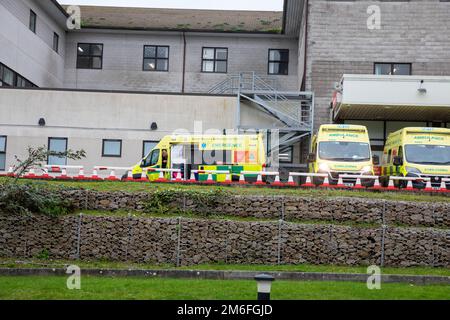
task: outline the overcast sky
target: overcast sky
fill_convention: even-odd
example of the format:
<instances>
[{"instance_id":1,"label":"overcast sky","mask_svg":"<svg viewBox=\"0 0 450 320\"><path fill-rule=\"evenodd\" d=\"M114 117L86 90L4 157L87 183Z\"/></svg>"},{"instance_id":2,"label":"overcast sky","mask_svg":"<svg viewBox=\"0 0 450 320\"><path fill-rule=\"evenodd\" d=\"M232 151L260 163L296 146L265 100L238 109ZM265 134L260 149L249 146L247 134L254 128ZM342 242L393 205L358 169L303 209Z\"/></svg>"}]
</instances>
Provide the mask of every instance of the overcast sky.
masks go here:
<instances>
[{"instance_id":1,"label":"overcast sky","mask_svg":"<svg viewBox=\"0 0 450 320\"><path fill-rule=\"evenodd\" d=\"M283 11L283 0L57 0L62 4L94 5L107 6L143 7L154 8L171 8L194 9L243 10Z\"/></svg>"}]
</instances>

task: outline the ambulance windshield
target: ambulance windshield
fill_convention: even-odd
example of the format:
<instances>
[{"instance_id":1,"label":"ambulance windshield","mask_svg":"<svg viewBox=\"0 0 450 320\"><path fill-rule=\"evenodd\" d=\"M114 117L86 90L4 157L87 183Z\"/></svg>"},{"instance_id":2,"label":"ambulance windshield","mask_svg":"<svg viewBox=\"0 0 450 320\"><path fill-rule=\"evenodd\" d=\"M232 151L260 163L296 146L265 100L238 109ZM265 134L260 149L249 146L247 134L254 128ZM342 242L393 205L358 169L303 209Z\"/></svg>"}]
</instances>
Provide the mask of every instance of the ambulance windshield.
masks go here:
<instances>
[{"instance_id":1,"label":"ambulance windshield","mask_svg":"<svg viewBox=\"0 0 450 320\"><path fill-rule=\"evenodd\" d=\"M319 142L319 155L320 159L324 160L337 161L370 161L370 148L368 143L353 142L333 141L328 141L326 142Z\"/></svg>"},{"instance_id":2,"label":"ambulance windshield","mask_svg":"<svg viewBox=\"0 0 450 320\"><path fill-rule=\"evenodd\" d=\"M405 145L405 154L407 162L418 164L441 165L450 165L450 146L434 145Z\"/></svg>"}]
</instances>

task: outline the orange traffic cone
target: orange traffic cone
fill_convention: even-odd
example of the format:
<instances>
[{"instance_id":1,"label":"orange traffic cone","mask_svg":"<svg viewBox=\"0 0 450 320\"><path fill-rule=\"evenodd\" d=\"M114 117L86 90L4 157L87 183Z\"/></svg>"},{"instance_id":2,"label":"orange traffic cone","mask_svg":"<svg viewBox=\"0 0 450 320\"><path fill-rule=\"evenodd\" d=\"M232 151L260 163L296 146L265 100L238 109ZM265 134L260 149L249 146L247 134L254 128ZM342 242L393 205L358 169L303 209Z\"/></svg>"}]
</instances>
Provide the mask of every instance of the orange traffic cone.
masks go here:
<instances>
[{"instance_id":1,"label":"orange traffic cone","mask_svg":"<svg viewBox=\"0 0 450 320\"><path fill-rule=\"evenodd\" d=\"M241 173L240 175L239 184L243 185L247 184L246 180L245 179L245 175Z\"/></svg>"},{"instance_id":2,"label":"orange traffic cone","mask_svg":"<svg viewBox=\"0 0 450 320\"><path fill-rule=\"evenodd\" d=\"M361 183L361 179L359 178L357 178L356 182L353 188L356 189L364 189L364 188Z\"/></svg>"},{"instance_id":3,"label":"orange traffic cone","mask_svg":"<svg viewBox=\"0 0 450 320\"><path fill-rule=\"evenodd\" d=\"M23 176L23 178L28 179L35 179L36 177L35 171L34 169L30 169L28 173Z\"/></svg>"},{"instance_id":4,"label":"orange traffic cone","mask_svg":"<svg viewBox=\"0 0 450 320\"><path fill-rule=\"evenodd\" d=\"M70 180L70 178L67 174L67 169L63 168L61 170L61 175L57 177L56 178L56 179L61 180Z\"/></svg>"},{"instance_id":5,"label":"orange traffic cone","mask_svg":"<svg viewBox=\"0 0 450 320\"><path fill-rule=\"evenodd\" d=\"M396 188L394 182L391 178L389 178L389 182L388 185L387 190L396 190Z\"/></svg>"},{"instance_id":6,"label":"orange traffic cone","mask_svg":"<svg viewBox=\"0 0 450 320\"><path fill-rule=\"evenodd\" d=\"M310 176L307 176L305 184L302 185L302 187L315 187L315 185L313 184Z\"/></svg>"},{"instance_id":7,"label":"orange traffic cone","mask_svg":"<svg viewBox=\"0 0 450 320\"><path fill-rule=\"evenodd\" d=\"M209 173L206 181L204 182L207 184L214 184L215 182L213 178L213 175L210 173Z\"/></svg>"},{"instance_id":8,"label":"orange traffic cone","mask_svg":"<svg viewBox=\"0 0 450 320\"><path fill-rule=\"evenodd\" d=\"M189 183L194 183L198 182L196 180L195 173L193 172L191 172L191 175L189 180L186 181Z\"/></svg>"},{"instance_id":9,"label":"orange traffic cone","mask_svg":"<svg viewBox=\"0 0 450 320\"><path fill-rule=\"evenodd\" d=\"M447 191L446 183L445 181L441 181L441 186L440 184L439 192L450 192L448 189Z\"/></svg>"},{"instance_id":10,"label":"orange traffic cone","mask_svg":"<svg viewBox=\"0 0 450 320\"><path fill-rule=\"evenodd\" d=\"M343 182L343 178L340 176L339 175L338 184L335 186L338 188L344 188L346 187Z\"/></svg>"},{"instance_id":11,"label":"orange traffic cone","mask_svg":"<svg viewBox=\"0 0 450 320\"><path fill-rule=\"evenodd\" d=\"M429 179L426 181L426 185L424 189L423 190L423 191L430 192L434 191L434 190L431 183L431 179Z\"/></svg>"},{"instance_id":12,"label":"orange traffic cone","mask_svg":"<svg viewBox=\"0 0 450 320\"><path fill-rule=\"evenodd\" d=\"M319 186L321 187L325 187L329 188L330 186L328 175L327 178L326 176L322 185Z\"/></svg>"},{"instance_id":13,"label":"orange traffic cone","mask_svg":"<svg viewBox=\"0 0 450 320\"><path fill-rule=\"evenodd\" d=\"M265 185L265 184L262 179L262 175L260 174L258 174L257 178L257 182L256 180L255 185Z\"/></svg>"},{"instance_id":14,"label":"orange traffic cone","mask_svg":"<svg viewBox=\"0 0 450 320\"><path fill-rule=\"evenodd\" d=\"M223 181L223 184L232 184L232 181L231 176L228 172L226 175L225 181Z\"/></svg>"},{"instance_id":15,"label":"orange traffic cone","mask_svg":"<svg viewBox=\"0 0 450 320\"><path fill-rule=\"evenodd\" d=\"M78 176L73 179L78 180L85 180L85 178L84 169L82 168L80 168Z\"/></svg>"},{"instance_id":16,"label":"orange traffic cone","mask_svg":"<svg viewBox=\"0 0 450 320\"><path fill-rule=\"evenodd\" d=\"M277 174L275 178L275 181L270 185L275 186L280 187L285 185L280 181L280 179L279 174Z\"/></svg>"},{"instance_id":17,"label":"orange traffic cone","mask_svg":"<svg viewBox=\"0 0 450 320\"><path fill-rule=\"evenodd\" d=\"M375 190L379 190L383 189L380 183L380 181L378 177L375 179L374 186L371 188Z\"/></svg>"},{"instance_id":18,"label":"orange traffic cone","mask_svg":"<svg viewBox=\"0 0 450 320\"><path fill-rule=\"evenodd\" d=\"M44 170L43 168L43 175L38 178L42 179L46 179L48 180L53 178L49 175L48 171L49 170L45 168Z\"/></svg>"},{"instance_id":19,"label":"orange traffic cone","mask_svg":"<svg viewBox=\"0 0 450 320\"><path fill-rule=\"evenodd\" d=\"M412 180L409 180L407 183L407 188L406 186L405 190L410 191L414 191L414 189L413 185Z\"/></svg>"},{"instance_id":20,"label":"orange traffic cone","mask_svg":"<svg viewBox=\"0 0 450 320\"><path fill-rule=\"evenodd\" d=\"M94 169L92 173L92 176L88 179L91 180L97 181L102 180L98 175L98 173L96 169Z\"/></svg>"},{"instance_id":21,"label":"orange traffic cone","mask_svg":"<svg viewBox=\"0 0 450 320\"><path fill-rule=\"evenodd\" d=\"M13 167L9 167L9 169L7 175L9 177L13 177L15 176L14 172L14 168Z\"/></svg>"},{"instance_id":22,"label":"orange traffic cone","mask_svg":"<svg viewBox=\"0 0 450 320\"><path fill-rule=\"evenodd\" d=\"M287 184L289 186L297 186L297 184L296 184L292 175L289 175L288 181Z\"/></svg>"},{"instance_id":23,"label":"orange traffic cone","mask_svg":"<svg viewBox=\"0 0 450 320\"><path fill-rule=\"evenodd\" d=\"M135 180L133 178L133 174L131 170L127 172L127 178L125 178L125 181L130 182L134 182Z\"/></svg>"},{"instance_id":24,"label":"orange traffic cone","mask_svg":"<svg viewBox=\"0 0 450 320\"><path fill-rule=\"evenodd\" d=\"M180 171L176 173L176 176L174 180L172 181L177 182L183 182L182 175Z\"/></svg>"},{"instance_id":25,"label":"orange traffic cone","mask_svg":"<svg viewBox=\"0 0 450 320\"><path fill-rule=\"evenodd\" d=\"M119 180L116 175L115 170L111 170L110 176L105 180L110 181L117 181Z\"/></svg>"}]
</instances>

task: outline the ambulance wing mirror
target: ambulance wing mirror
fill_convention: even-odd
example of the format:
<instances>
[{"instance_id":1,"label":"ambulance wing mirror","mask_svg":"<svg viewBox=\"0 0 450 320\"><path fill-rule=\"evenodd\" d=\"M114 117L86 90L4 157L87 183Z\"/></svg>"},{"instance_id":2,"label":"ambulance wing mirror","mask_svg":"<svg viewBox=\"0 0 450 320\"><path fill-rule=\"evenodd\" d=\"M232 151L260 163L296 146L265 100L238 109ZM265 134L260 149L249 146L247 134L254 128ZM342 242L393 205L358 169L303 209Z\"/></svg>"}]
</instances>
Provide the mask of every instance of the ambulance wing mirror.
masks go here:
<instances>
[{"instance_id":1,"label":"ambulance wing mirror","mask_svg":"<svg viewBox=\"0 0 450 320\"><path fill-rule=\"evenodd\" d=\"M402 166L403 164L403 158L400 156L396 156L393 158L393 162L394 166Z\"/></svg>"},{"instance_id":2,"label":"ambulance wing mirror","mask_svg":"<svg viewBox=\"0 0 450 320\"><path fill-rule=\"evenodd\" d=\"M315 162L316 160L316 154L312 153L311 152L308 156L308 162Z\"/></svg>"},{"instance_id":3,"label":"ambulance wing mirror","mask_svg":"<svg viewBox=\"0 0 450 320\"><path fill-rule=\"evenodd\" d=\"M380 159L378 155L374 155L373 158L373 165L378 166L380 163Z\"/></svg>"}]
</instances>

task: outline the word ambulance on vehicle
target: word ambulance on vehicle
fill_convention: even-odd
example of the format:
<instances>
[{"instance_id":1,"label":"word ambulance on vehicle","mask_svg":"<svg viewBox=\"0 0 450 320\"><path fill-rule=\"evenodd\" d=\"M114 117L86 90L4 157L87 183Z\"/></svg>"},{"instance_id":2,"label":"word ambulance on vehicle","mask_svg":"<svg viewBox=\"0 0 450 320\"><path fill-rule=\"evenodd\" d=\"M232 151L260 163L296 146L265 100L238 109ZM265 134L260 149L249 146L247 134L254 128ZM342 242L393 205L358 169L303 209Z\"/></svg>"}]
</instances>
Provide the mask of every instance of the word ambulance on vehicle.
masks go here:
<instances>
[{"instance_id":1,"label":"word ambulance on vehicle","mask_svg":"<svg viewBox=\"0 0 450 320\"><path fill-rule=\"evenodd\" d=\"M139 163L132 169L133 177L138 180L142 173L142 168L157 169L180 169L183 177L191 177L192 171L228 171L234 181L239 180L241 171L251 171L258 172L262 171L266 163L266 156L262 134L252 135L177 135L165 136L151 152ZM226 174L218 173L212 175L214 181L221 182L226 181ZM159 177L160 173L157 171L148 171L148 177L150 181L156 181ZM208 177L208 173L195 173L197 181L205 181ZM245 176L247 178L256 180L257 174ZM165 178L171 178L171 173L165 173Z\"/></svg>"},{"instance_id":2,"label":"word ambulance on vehicle","mask_svg":"<svg viewBox=\"0 0 450 320\"><path fill-rule=\"evenodd\" d=\"M442 179L450 179L450 129L440 128L407 127L395 132L389 135L385 145L382 163L382 182L385 186L388 182L388 176L415 177L419 179L412 182L415 188L425 188L426 184L425 179L420 181L420 178L429 178L433 187L437 188L441 186ZM399 186L403 187L406 186L406 181L402 181ZM446 182L446 187L450 190L450 182Z\"/></svg>"},{"instance_id":3,"label":"word ambulance on vehicle","mask_svg":"<svg viewBox=\"0 0 450 320\"><path fill-rule=\"evenodd\" d=\"M320 126L317 134L313 137L311 147L311 152L308 158L310 173L324 173L328 174L330 184L337 184L339 180L339 175L350 175L355 177L343 179L344 184L355 184L358 176L366 176L374 174L373 162L379 162L376 156L372 161L372 156L368 131L366 126L338 124L329 124ZM371 186L375 183L373 179L361 179L362 184L366 186ZM324 178L314 178L314 183L319 184L323 182Z\"/></svg>"}]
</instances>

